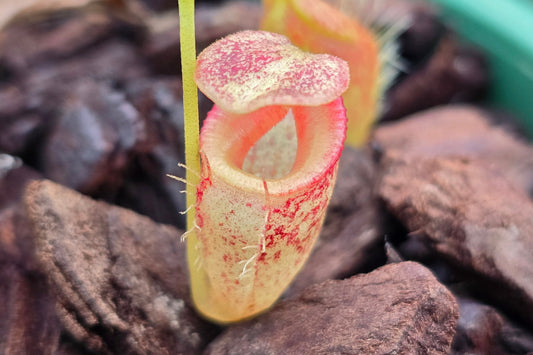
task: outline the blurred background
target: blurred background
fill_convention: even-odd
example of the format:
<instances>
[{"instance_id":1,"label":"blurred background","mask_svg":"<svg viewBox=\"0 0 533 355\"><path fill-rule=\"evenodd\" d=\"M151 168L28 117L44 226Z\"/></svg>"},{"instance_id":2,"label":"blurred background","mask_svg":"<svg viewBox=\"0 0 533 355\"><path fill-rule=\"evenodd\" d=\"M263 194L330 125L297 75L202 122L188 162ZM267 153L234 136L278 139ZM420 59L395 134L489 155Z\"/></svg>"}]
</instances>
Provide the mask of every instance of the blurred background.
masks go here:
<instances>
[{"instance_id":1,"label":"blurred background","mask_svg":"<svg viewBox=\"0 0 533 355\"><path fill-rule=\"evenodd\" d=\"M0 0L0 151L5 172L15 164L24 165L16 180L23 181L26 176L41 175L93 197L135 210L157 221L183 227L184 219L177 212L184 210L185 200L180 183L165 177L166 173L183 176L185 172L176 165L183 160L183 126L179 56L179 39L177 2L164 0L115 0L103 1L81 0L18 1ZM229 33L248 28L256 28L259 21L259 4L247 2L230 2L223 4L212 1L197 1L198 48L201 49L214 40ZM203 118L212 105L202 96L200 101Z\"/></svg>"},{"instance_id":2,"label":"blurred background","mask_svg":"<svg viewBox=\"0 0 533 355\"><path fill-rule=\"evenodd\" d=\"M164 174L183 176L185 172L176 164L183 161L183 126L179 56L179 29L177 3L173 0L0 0L0 153L4 171L10 170L15 165L23 165L17 181L23 181L25 176L43 176L93 197L135 210L157 221L183 227L185 219L177 212L186 209L181 185ZM493 67L504 68L493 58L505 48L499 47L500 52L485 51L479 38L483 32L493 43L495 36L476 25L468 27L462 19L474 11L463 3L461 8L453 1L435 0L447 16L446 21L439 18L439 11L428 2L382 0L383 10L409 17L409 25L398 37L401 71L384 98L384 109L378 122L392 121L433 106L454 102L494 102L494 82L508 77L517 85L517 94L510 94L505 83L503 93L512 98L520 97L522 106L529 95L528 87L531 83L531 62L519 62L520 72L508 69L504 74ZM197 47L199 51L218 38L240 30L258 28L261 16L260 1L200 1L196 2ZM505 99L494 117L507 122L515 101ZM527 110L515 110L522 123L512 125L523 135L524 116L533 106L527 103ZM212 103L200 94L200 117L204 118ZM378 16L378 26L389 27L396 17ZM493 26L485 21L482 26Z\"/></svg>"}]
</instances>

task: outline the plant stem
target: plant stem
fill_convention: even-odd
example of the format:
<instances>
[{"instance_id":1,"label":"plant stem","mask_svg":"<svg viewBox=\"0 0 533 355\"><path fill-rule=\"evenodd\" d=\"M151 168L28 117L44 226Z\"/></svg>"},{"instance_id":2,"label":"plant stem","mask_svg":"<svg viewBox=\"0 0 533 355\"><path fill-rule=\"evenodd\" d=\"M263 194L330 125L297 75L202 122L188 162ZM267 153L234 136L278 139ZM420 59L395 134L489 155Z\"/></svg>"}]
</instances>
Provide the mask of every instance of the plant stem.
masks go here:
<instances>
[{"instance_id":1,"label":"plant stem","mask_svg":"<svg viewBox=\"0 0 533 355\"><path fill-rule=\"evenodd\" d=\"M186 179L188 183L186 187L187 193L187 207L196 205L196 186L198 182L198 176L194 172L200 173L199 142L199 128L197 87L194 81L194 75L196 63L195 27L194 18L194 0L178 0L180 25L180 42L182 75L184 118L185 144L185 162L188 169L186 172ZM187 214L187 227L189 231L194 227L195 215L195 209L193 206Z\"/></svg>"},{"instance_id":2,"label":"plant stem","mask_svg":"<svg viewBox=\"0 0 533 355\"><path fill-rule=\"evenodd\" d=\"M186 178L186 200L188 210L187 217L187 258L190 265L199 259L198 242L195 226L196 210L196 187L199 182L199 176L201 169L199 151L199 127L197 87L194 80L196 65L195 27L194 20L194 0L178 0L180 24L180 43L182 75L184 117L185 148ZM199 267L194 266L189 269L192 298L195 299L208 294L206 290L207 285L205 272Z\"/></svg>"}]
</instances>

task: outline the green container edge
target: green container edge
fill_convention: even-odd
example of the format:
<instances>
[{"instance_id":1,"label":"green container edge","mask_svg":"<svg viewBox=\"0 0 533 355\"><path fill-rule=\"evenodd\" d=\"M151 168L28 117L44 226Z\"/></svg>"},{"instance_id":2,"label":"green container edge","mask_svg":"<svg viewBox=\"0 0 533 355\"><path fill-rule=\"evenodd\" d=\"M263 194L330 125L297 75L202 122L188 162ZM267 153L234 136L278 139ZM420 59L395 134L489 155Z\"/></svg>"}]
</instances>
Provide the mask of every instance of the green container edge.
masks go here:
<instances>
[{"instance_id":1,"label":"green container edge","mask_svg":"<svg viewBox=\"0 0 533 355\"><path fill-rule=\"evenodd\" d=\"M445 22L458 32L462 39L479 47L487 54L491 78L491 87L488 94L488 104L513 114L526 130L529 137L533 139L533 0L429 0L439 8Z\"/></svg>"}]
</instances>

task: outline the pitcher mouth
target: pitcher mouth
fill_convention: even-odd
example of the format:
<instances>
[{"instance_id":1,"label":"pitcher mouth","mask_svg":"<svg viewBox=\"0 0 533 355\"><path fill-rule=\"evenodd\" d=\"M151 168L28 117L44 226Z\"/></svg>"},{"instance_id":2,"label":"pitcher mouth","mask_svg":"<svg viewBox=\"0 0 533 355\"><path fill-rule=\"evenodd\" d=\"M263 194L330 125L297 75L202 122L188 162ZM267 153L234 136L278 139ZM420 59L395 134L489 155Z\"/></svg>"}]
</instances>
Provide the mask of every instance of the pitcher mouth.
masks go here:
<instances>
[{"instance_id":1,"label":"pitcher mouth","mask_svg":"<svg viewBox=\"0 0 533 355\"><path fill-rule=\"evenodd\" d=\"M231 185L239 185L244 191L264 194L264 183L267 182L270 195L282 195L304 189L318 180L336 163L342 151L346 134L346 120L345 109L340 97L327 104L312 107L302 106L271 106L262 108L247 114L235 114L227 112L215 105L204 122L200 143L202 158L208 160L209 173L224 180ZM297 140L296 154L290 167L282 167L289 172L280 177L258 176L242 168L251 148L268 132L290 113L294 116ZM269 161L264 163L270 166L274 163ZM255 162L259 167L262 162Z\"/></svg>"}]
</instances>

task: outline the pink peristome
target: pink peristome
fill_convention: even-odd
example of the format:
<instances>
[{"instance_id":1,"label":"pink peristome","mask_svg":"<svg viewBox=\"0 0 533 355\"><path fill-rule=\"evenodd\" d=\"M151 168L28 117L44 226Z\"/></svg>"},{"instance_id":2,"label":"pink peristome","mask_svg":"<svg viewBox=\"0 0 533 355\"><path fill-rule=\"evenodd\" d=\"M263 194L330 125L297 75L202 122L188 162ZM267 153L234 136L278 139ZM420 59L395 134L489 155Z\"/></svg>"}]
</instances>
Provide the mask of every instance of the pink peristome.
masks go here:
<instances>
[{"instance_id":1,"label":"pink peristome","mask_svg":"<svg viewBox=\"0 0 533 355\"><path fill-rule=\"evenodd\" d=\"M242 31L226 37L216 42L204 50L198 57L195 79L199 89L225 111L236 113L247 113L268 105L291 105L314 106L322 105L332 101L341 95L347 88L350 80L348 64L341 59L327 54L313 54L304 52L292 45L288 39L281 35L263 31Z\"/></svg>"}]
</instances>

